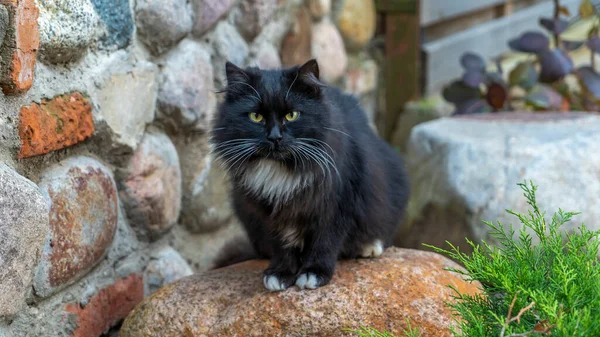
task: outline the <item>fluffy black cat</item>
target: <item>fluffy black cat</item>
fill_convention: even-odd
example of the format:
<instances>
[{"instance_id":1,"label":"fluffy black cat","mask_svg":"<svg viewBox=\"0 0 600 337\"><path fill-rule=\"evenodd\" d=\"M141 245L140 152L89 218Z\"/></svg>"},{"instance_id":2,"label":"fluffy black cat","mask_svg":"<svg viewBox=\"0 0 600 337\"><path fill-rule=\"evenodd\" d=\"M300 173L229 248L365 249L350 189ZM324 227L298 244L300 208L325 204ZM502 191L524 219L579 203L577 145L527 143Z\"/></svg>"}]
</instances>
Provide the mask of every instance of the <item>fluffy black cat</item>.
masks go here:
<instances>
[{"instance_id":1,"label":"fluffy black cat","mask_svg":"<svg viewBox=\"0 0 600 337\"><path fill-rule=\"evenodd\" d=\"M295 284L302 289L312 289L325 285L331 280L338 258L377 257L389 246L404 213L409 192L408 181L400 155L371 130L366 116L356 99L322 83L319 79L319 67L314 59L301 66L278 70L242 69L228 62L226 66L227 84L224 101L220 106L211 134L211 145L215 156L226 167L233 186L231 194L235 211L244 226L257 257L270 259L270 265L264 272L263 283L271 291L283 290Z\"/></svg>"}]
</instances>

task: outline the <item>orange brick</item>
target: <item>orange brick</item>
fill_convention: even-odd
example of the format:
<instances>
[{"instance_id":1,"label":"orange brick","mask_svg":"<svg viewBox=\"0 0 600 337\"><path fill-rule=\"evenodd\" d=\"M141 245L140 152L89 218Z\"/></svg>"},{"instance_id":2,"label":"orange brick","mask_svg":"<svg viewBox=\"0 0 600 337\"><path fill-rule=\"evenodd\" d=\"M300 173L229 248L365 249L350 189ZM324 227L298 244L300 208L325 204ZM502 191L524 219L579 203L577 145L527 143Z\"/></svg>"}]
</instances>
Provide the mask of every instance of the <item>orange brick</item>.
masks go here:
<instances>
[{"instance_id":1,"label":"orange brick","mask_svg":"<svg viewBox=\"0 0 600 337\"><path fill-rule=\"evenodd\" d=\"M20 108L19 135L21 142L20 158L30 157L47 153L73 145L84 140L93 134L94 130L91 105L81 93L77 92L69 95L58 96L49 101L44 101Z\"/></svg>"},{"instance_id":2,"label":"orange brick","mask_svg":"<svg viewBox=\"0 0 600 337\"><path fill-rule=\"evenodd\" d=\"M93 296L85 307L81 308L79 304L67 304L66 311L77 316L77 328L73 333L73 337L80 337L99 336L125 318L143 298L143 278L137 274L132 274L124 279L118 280L112 285L99 291L97 294Z\"/></svg>"},{"instance_id":3,"label":"orange brick","mask_svg":"<svg viewBox=\"0 0 600 337\"><path fill-rule=\"evenodd\" d=\"M8 9L9 17L9 25L4 43L0 50L0 87L5 94L11 94L20 93L29 90L33 84L34 72L39 44L39 29L37 20L39 15L39 10L35 5L33 0L0 0L0 6L4 6Z\"/></svg>"}]
</instances>

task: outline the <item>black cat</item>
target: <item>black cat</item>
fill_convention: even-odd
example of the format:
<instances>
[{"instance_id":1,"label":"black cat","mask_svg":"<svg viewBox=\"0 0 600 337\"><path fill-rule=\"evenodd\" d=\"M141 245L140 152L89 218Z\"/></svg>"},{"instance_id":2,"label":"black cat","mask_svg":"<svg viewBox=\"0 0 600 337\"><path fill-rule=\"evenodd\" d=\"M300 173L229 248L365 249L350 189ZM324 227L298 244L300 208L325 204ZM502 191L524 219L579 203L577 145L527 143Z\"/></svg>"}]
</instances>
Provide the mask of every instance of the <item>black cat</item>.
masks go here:
<instances>
[{"instance_id":1,"label":"black cat","mask_svg":"<svg viewBox=\"0 0 600 337\"><path fill-rule=\"evenodd\" d=\"M270 266L264 272L263 283L271 291L283 290L295 284L301 289L308 288L312 289L325 285L330 281L338 258L377 257L389 246L406 208L409 186L403 162L398 153L376 135L370 128L367 118L356 99L322 83L319 79L318 64L314 59L301 66L279 70L241 69L230 63L226 63L227 86L224 100L219 109L211 134L211 145L215 156L227 169L233 188L231 195L236 213L246 230L258 258L270 258Z\"/></svg>"}]
</instances>

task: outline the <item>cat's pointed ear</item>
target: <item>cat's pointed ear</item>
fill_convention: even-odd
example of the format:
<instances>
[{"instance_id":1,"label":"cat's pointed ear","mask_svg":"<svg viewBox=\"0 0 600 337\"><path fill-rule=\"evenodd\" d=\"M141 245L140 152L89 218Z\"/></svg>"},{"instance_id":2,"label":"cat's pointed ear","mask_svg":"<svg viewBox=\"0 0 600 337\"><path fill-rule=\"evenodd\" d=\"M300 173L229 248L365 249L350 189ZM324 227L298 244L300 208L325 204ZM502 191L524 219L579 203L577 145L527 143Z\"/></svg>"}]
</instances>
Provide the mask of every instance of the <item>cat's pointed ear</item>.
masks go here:
<instances>
[{"instance_id":1,"label":"cat's pointed ear","mask_svg":"<svg viewBox=\"0 0 600 337\"><path fill-rule=\"evenodd\" d=\"M307 78L313 78L317 80L319 80L319 68L318 63L315 59L311 59L305 63L299 68L298 73L300 77Z\"/></svg>"},{"instance_id":2,"label":"cat's pointed ear","mask_svg":"<svg viewBox=\"0 0 600 337\"><path fill-rule=\"evenodd\" d=\"M247 82L250 78L250 77L247 72L232 63L228 61L227 61L225 66L227 81L229 84L235 82Z\"/></svg>"},{"instance_id":3,"label":"cat's pointed ear","mask_svg":"<svg viewBox=\"0 0 600 337\"><path fill-rule=\"evenodd\" d=\"M326 86L324 83L320 81L319 76L319 67L317 62L315 59L311 59L304 64L298 68L297 78L299 79L299 83L300 89L304 91L305 93L317 96L321 95L321 88Z\"/></svg>"}]
</instances>

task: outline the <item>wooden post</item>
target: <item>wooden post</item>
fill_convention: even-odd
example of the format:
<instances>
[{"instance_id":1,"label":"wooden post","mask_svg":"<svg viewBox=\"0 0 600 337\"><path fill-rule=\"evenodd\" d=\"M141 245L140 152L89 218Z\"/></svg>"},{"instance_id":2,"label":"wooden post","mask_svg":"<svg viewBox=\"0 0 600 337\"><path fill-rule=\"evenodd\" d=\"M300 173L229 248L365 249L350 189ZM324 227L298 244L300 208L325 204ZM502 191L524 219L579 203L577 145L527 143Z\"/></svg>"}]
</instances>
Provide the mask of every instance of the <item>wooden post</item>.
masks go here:
<instances>
[{"instance_id":1,"label":"wooden post","mask_svg":"<svg viewBox=\"0 0 600 337\"><path fill-rule=\"evenodd\" d=\"M386 140L391 141L398 122L399 117L408 101L419 98L421 92L420 69L421 44L420 37L420 0L377 0L377 10L383 14L385 22L386 56L385 72L386 98L386 115L382 120L383 125L380 125L380 133Z\"/></svg>"}]
</instances>

